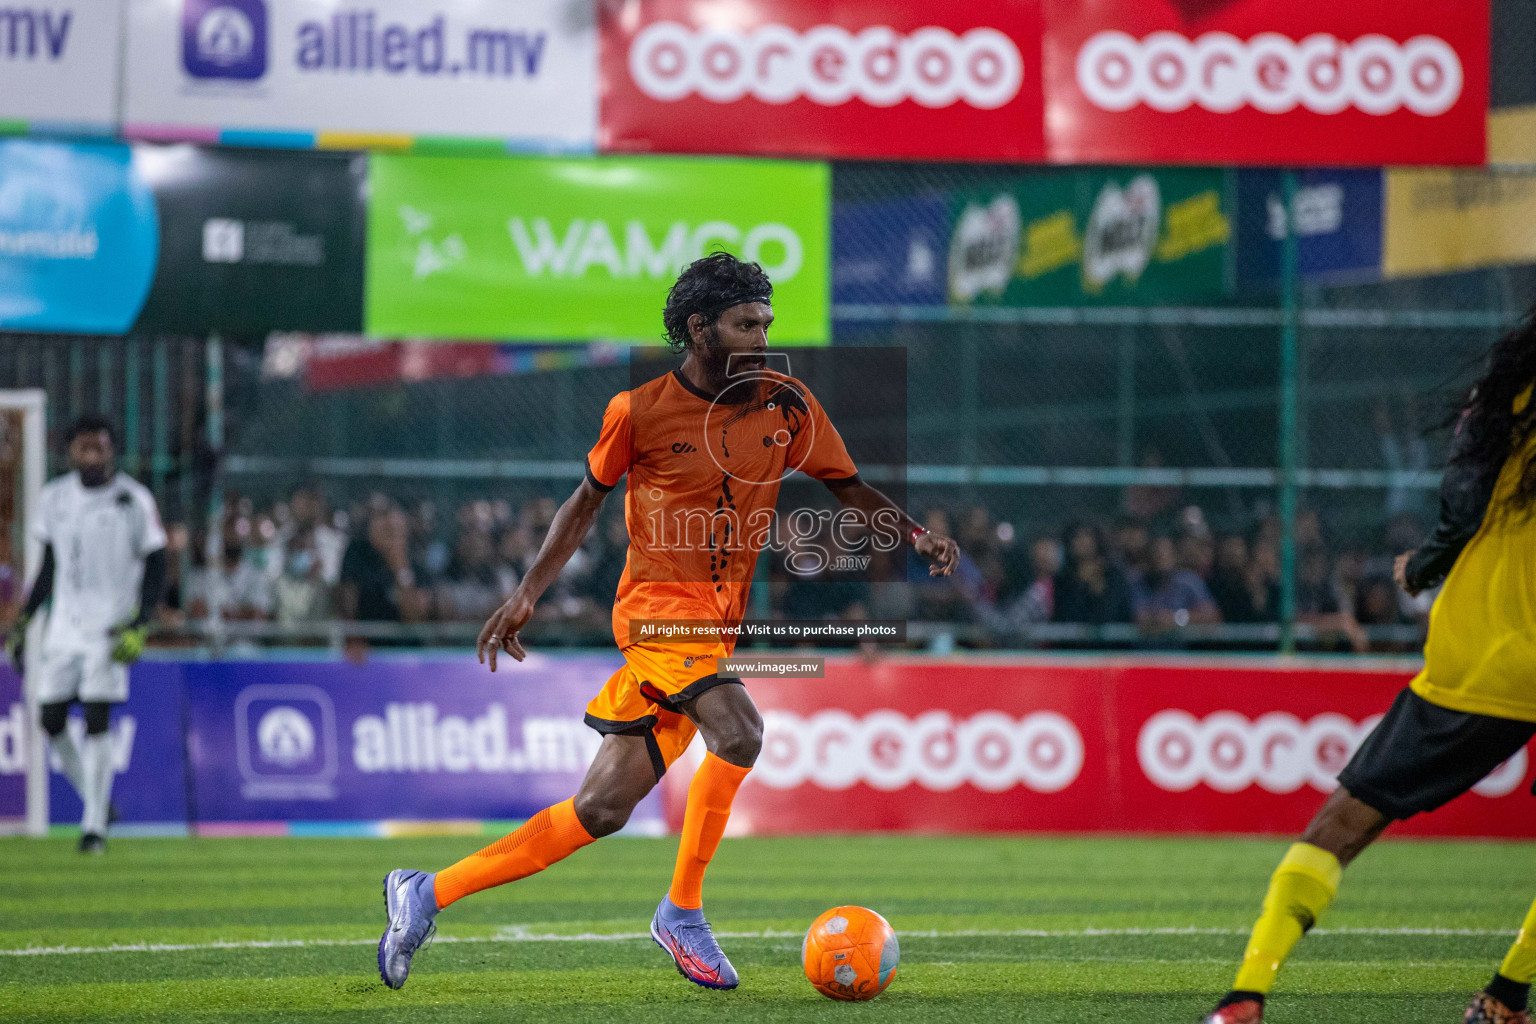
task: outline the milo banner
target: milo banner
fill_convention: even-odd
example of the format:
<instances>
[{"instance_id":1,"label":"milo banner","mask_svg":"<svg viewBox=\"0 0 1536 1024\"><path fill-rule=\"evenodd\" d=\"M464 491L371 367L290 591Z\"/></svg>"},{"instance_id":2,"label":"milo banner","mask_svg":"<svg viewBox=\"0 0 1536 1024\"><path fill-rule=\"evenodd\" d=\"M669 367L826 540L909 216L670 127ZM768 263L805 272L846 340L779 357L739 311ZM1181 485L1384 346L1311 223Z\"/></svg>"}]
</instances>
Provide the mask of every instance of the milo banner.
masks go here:
<instances>
[{"instance_id":1,"label":"milo banner","mask_svg":"<svg viewBox=\"0 0 1536 1024\"><path fill-rule=\"evenodd\" d=\"M1116 170L1044 170L999 179L989 185L958 190L952 197L948 263L948 297L955 304L1045 305L1182 303L1207 300L1227 292L1233 216L1224 172L1218 170L1125 168Z\"/></svg>"},{"instance_id":2,"label":"milo banner","mask_svg":"<svg viewBox=\"0 0 1536 1024\"><path fill-rule=\"evenodd\" d=\"M504 159L384 155L371 163L368 226L366 329L379 337L519 338L544 340L659 339L665 294L683 265L719 248L762 263L774 283L774 343L825 343L828 338L828 277L829 169L825 164L676 158Z\"/></svg>"},{"instance_id":3,"label":"milo banner","mask_svg":"<svg viewBox=\"0 0 1536 1024\"><path fill-rule=\"evenodd\" d=\"M221 330L259 332L282 330L350 332L361 331L366 172L366 157L337 154L266 152L136 146L137 159L153 187L160 214L160 264L138 326L161 331Z\"/></svg>"}]
</instances>

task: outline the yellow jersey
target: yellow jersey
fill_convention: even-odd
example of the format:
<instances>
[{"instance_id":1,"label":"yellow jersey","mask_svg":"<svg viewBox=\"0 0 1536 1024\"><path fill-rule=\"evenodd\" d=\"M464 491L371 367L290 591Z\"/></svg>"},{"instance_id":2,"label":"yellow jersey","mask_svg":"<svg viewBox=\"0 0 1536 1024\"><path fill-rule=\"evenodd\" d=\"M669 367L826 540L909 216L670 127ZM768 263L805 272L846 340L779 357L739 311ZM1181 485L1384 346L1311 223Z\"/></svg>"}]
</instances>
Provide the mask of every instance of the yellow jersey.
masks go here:
<instances>
[{"instance_id":1,"label":"yellow jersey","mask_svg":"<svg viewBox=\"0 0 1536 1024\"><path fill-rule=\"evenodd\" d=\"M1514 508L1511 501L1527 456L1536 442L1534 437L1523 451L1512 453L1502 468L1480 527L1456 560L1432 609L1425 650L1425 667L1411 683L1412 689L1426 700L1448 709L1502 718L1536 722L1536 510Z\"/></svg>"}]
</instances>

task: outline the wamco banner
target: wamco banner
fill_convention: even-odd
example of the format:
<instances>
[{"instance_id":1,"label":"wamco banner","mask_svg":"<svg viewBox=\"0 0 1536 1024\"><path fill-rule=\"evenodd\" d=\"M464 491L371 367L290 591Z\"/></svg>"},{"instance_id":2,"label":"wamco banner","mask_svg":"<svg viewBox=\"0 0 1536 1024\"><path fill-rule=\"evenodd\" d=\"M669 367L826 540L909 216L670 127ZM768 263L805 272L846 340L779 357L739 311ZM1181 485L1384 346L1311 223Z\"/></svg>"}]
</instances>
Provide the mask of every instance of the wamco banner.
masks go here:
<instances>
[{"instance_id":1,"label":"wamco banner","mask_svg":"<svg viewBox=\"0 0 1536 1024\"><path fill-rule=\"evenodd\" d=\"M344 154L137 146L134 157L154 191L160 214L160 261L138 327L158 331L218 330L264 332L272 330L361 331L365 207L366 157Z\"/></svg>"},{"instance_id":2,"label":"wamco banner","mask_svg":"<svg viewBox=\"0 0 1536 1024\"><path fill-rule=\"evenodd\" d=\"M720 248L762 264L774 283L774 343L825 343L829 337L828 280L829 167L821 164L676 158L502 159L378 155L371 162L367 265L366 328L379 337L523 338L544 340L660 339L664 298L682 265Z\"/></svg>"},{"instance_id":3,"label":"wamco banner","mask_svg":"<svg viewBox=\"0 0 1536 1024\"><path fill-rule=\"evenodd\" d=\"M1215 170L1130 168L1098 171L1036 171L1001 180L989 187L971 187L952 196L953 217L948 252L948 294L950 302L1014 305L1074 305L1082 303L1158 303L1195 301L1223 294L1227 288L1232 219L1223 171Z\"/></svg>"},{"instance_id":4,"label":"wamco banner","mask_svg":"<svg viewBox=\"0 0 1536 1024\"><path fill-rule=\"evenodd\" d=\"M118 0L44 0L34 3L0 5L0 122L9 132L24 131L78 134L109 134L116 128L122 7Z\"/></svg>"},{"instance_id":5,"label":"wamco banner","mask_svg":"<svg viewBox=\"0 0 1536 1024\"><path fill-rule=\"evenodd\" d=\"M158 0L130 4L124 117L130 136L259 145L349 147L437 138L480 139L524 149L589 150L596 130L596 43L591 6L566 0L519 0L515 3L485 3L474 0L370 0L361 4L329 0Z\"/></svg>"}]
</instances>

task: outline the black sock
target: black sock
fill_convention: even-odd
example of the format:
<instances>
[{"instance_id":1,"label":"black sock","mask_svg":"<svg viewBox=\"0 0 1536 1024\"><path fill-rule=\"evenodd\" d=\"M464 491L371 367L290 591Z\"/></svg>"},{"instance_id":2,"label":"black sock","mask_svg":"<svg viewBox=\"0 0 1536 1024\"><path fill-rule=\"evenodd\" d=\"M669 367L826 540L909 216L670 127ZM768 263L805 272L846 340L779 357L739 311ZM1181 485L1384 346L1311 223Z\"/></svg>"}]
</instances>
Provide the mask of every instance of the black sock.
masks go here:
<instances>
[{"instance_id":1,"label":"black sock","mask_svg":"<svg viewBox=\"0 0 1536 1024\"><path fill-rule=\"evenodd\" d=\"M1215 1009L1219 1010L1231 1005L1243 1002L1256 1002L1262 1006L1265 1001L1265 994L1257 992L1238 990L1233 990L1220 1000Z\"/></svg>"},{"instance_id":2,"label":"black sock","mask_svg":"<svg viewBox=\"0 0 1536 1024\"><path fill-rule=\"evenodd\" d=\"M1492 982L1486 987L1485 992L1496 999L1513 1012L1522 1012L1527 1008L1531 984L1516 982L1496 972Z\"/></svg>"}]
</instances>

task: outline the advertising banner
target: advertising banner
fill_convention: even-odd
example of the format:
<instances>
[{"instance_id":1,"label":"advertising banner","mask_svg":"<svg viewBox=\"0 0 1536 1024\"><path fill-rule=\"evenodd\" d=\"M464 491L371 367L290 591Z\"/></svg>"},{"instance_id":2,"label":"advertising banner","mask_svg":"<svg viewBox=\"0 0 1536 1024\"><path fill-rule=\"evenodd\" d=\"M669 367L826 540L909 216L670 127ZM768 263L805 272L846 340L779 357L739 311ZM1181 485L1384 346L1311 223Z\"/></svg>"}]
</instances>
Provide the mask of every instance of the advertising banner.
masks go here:
<instances>
[{"instance_id":1,"label":"advertising banner","mask_svg":"<svg viewBox=\"0 0 1536 1024\"><path fill-rule=\"evenodd\" d=\"M1536 173L1512 170L1464 171L1408 169L1386 171L1385 234L1382 269L1386 277L1406 277L1456 272L1485 267L1536 262Z\"/></svg>"},{"instance_id":2,"label":"advertising banner","mask_svg":"<svg viewBox=\"0 0 1536 1024\"><path fill-rule=\"evenodd\" d=\"M323 153L291 153L139 146L134 153L154 193L160 216L160 263L138 326L161 331L221 330L259 332L274 330L361 331L367 158Z\"/></svg>"},{"instance_id":3,"label":"advertising banner","mask_svg":"<svg viewBox=\"0 0 1536 1024\"><path fill-rule=\"evenodd\" d=\"M1050 160L1062 163L1422 164L1480 164L1485 160L1489 78L1489 5L1479 0L1363 0L1357 3L1301 4L1271 0L1195 4L1165 0L1045 0L1045 86Z\"/></svg>"},{"instance_id":4,"label":"advertising banner","mask_svg":"<svg viewBox=\"0 0 1536 1024\"><path fill-rule=\"evenodd\" d=\"M114 710L111 728L113 763L117 773L111 799L124 824L180 822L187 820L186 781L182 737L182 665L175 663L145 662L133 667L129 700ZM22 679L7 665L0 665L0 821L19 821L25 816L25 775L31 730L24 699ZM50 818L54 823L77 824L81 813L81 803L57 756L48 752ZM84 720L77 710L66 727L78 744L84 736Z\"/></svg>"},{"instance_id":5,"label":"advertising banner","mask_svg":"<svg viewBox=\"0 0 1536 1024\"><path fill-rule=\"evenodd\" d=\"M558 0L524 0L507 4L447 0L425 5L409 0L376 0L360 5L331 0L161 0L130 4L124 103L125 131L136 137L273 146L356 148L362 144L405 145L415 141L476 139L520 149L590 150L596 129L596 40L590 5Z\"/></svg>"},{"instance_id":6,"label":"advertising banner","mask_svg":"<svg viewBox=\"0 0 1536 1024\"><path fill-rule=\"evenodd\" d=\"M946 193L932 192L920 195L880 200L840 202L834 206L832 225L832 278L833 302L840 304L944 304L946 297L946 258L949 228L949 203Z\"/></svg>"},{"instance_id":7,"label":"advertising banner","mask_svg":"<svg viewBox=\"0 0 1536 1024\"><path fill-rule=\"evenodd\" d=\"M1283 242L1289 223L1297 233L1298 270L1305 279L1333 283L1350 283L1379 278L1381 271L1382 241L1382 171L1375 169L1310 169L1299 171L1293 210L1288 222L1284 206L1282 172L1270 170L1246 170L1238 173L1238 218L1237 273L1239 288L1274 288L1280 281Z\"/></svg>"},{"instance_id":8,"label":"advertising banner","mask_svg":"<svg viewBox=\"0 0 1536 1024\"><path fill-rule=\"evenodd\" d=\"M501 159L384 155L371 162L367 252L367 332L378 337L520 338L533 340L660 339L664 298L682 265L721 248L762 264L774 283L774 343L824 343L829 337L828 236L830 172L823 164L675 158Z\"/></svg>"},{"instance_id":9,"label":"advertising banner","mask_svg":"<svg viewBox=\"0 0 1536 1024\"><path fill-rule=\"evenodd\" d=\"M961 304L982 303L1021 306L1094 303L1137 304L1198 301L1226 293L1233 215L1224 171L1191 169L1043 171L999 179L991 186L971 186L952 195L952 224L947 256L949 301Z\"/></svg>"},{"instance_id":10,"label":"advertising banner","mask_svg":"<svg viewBox=\"0 0 1536 1024\"><path fill-rule=\"evenodd\" d=\"M1274 663L1138 664L1132 661L828 660L825 680L751 680L750 688L766 721L763 753L733 805L732 827L761 834L861 830L1227 832L1296 834L1336 786L1335 776L1412 674L1396 671L1280 667ZM1474 790L1438 811L1393 826L1393 834L1536 838L1529 749L1497 768ZM668 776L668 813L675 826L686 797L686 771Z\"/></svg>"},{"instance_id":11,"label":"advertising banner","mask_svg":"<svg viewBox=\"0 0 1536 1024\"><path fill-rule=\"evenodd\" d=\"M124 332L138 315L155 271L159 234L155 202L141 169L127 146L112 144L78 144L15 139L0 141L0 329L112 334Z\"/></svg>"},{"instance_id":12,"label":"advertising banner","mask_svg":"<svg viewBox=\"0 0 1536 1024\"><path fill-rule=\"evenodd\" d=\"M599 4L602 54L601 144L604 150L1011 161L1038 160L1043 156L1040 51L1039 0L975 0L961 5L927 0L897 4L876 0L789 0L700 3L693 0Z\"/></svg>"},{"instance_id":13,"label":"advertising banner","mask_svg":"<svg viewBox=\"0 0 1536 1024\"><path fill-rule=\"evenodd\" d=\"M200 821L524 819L574 793L601 739L583 723L584 705L621 663L617 656L554 658L535 654L525 662L504 664L494 676L471 658L372 662L368 665L231 663L185 666L192 717L197 810ZM652 796L635 812L636 825L659 820L659 798Z\"/></svg>"},{"instance_id":14,"label":"advertising banner","mask_svg":"<svg viewBox=\"0 0 1536 1024\"><path fill-rule=\"evenodd\" d=\"M33 131L61 134L109 134L116 130L123 4L115 0L35 0L29 4L0 7L0 125L9 133Z\"/></svg>"},{"instance_id":15,"label":"advertising banner","mask_svg":"<svg viewBox=\"0 0 1536 1024\"><path fill-rule=\"evenodd\" d=\"M22 679L8 664L0 663L0 822L9 827L18 827L25 822L27 754L30 733Z\"/></svg>"}]
</instances>

